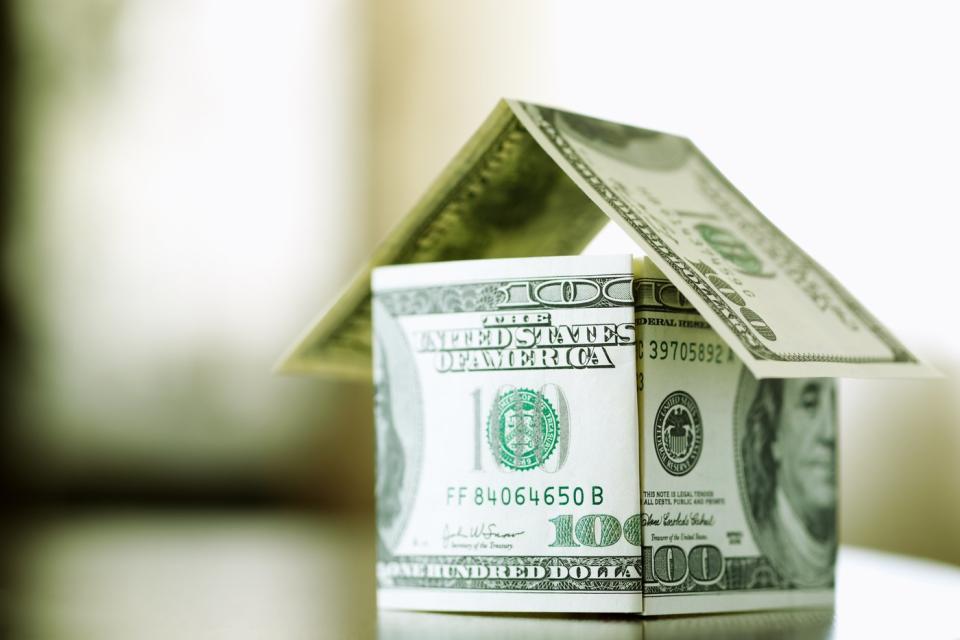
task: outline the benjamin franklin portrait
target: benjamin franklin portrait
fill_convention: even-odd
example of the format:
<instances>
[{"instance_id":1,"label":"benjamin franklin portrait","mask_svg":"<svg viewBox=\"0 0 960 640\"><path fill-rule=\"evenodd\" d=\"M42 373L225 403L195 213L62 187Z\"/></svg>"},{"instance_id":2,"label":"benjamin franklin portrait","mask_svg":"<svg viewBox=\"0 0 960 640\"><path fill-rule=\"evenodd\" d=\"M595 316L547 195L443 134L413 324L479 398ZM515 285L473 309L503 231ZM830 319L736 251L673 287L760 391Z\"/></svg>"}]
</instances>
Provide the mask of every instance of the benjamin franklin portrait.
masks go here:
<instances>
[{"instance_id":1,"label":"benjamin franklin portrait","mask_svg":"<svg viewBox=\"0 0 960 640\"><path fill-rule=\"evenodd\" d=\"M375 484L376 506L376 515L378 531L378 545L385 545L384 535L395 527L402 513L403 506L400 493L404 478L404 462L403 447L394 424L389 378L385 372L385 356L381 347L373 370L374 386L374 412L376 435L376 480Z\"/></svg>"},{"instance_id":2,"label":"benjamin franklin portrait","mask_svg":"<svg viewBox=\"0 0 960 640\"><path fill-rule=\"evenodd\" d=\"M674 171L683 166L693 151L692 145L686 139L676 136L544 107L537 107L541 116L569 141L580 143L609 158L623 164L647 171Z\"/></svg>"},{"instance_id":3,"label":"benjamin franklin portrait","mask_svg":"<svg viewBox=\"0 0 960 640\"><path fill-rule=\"evenodd\" d=\"M827 587L832 586L836 556L837 475L836 470L836 385L833 379L768 379L757 381L744 369L739 385L736 429L741 489L754 538L760 550L785 581L800 587Z\"/></svg>"},{"instance_id":4,"label":"benjamin franklin portrait","mask_svg":"<svg viewBox=\"0 0 960 640\"><path fill-rule=\"evenodd\" d=\"M422 415L420 383L409 346L396 319L390 316L380 302L375 300L373 304L373 316L376 327L373 358L374 412L376 435L376 511L378 556L387 557L393 554L401 540L414 502L418 486L422 456Z\"/></svg>"}]
</instances>

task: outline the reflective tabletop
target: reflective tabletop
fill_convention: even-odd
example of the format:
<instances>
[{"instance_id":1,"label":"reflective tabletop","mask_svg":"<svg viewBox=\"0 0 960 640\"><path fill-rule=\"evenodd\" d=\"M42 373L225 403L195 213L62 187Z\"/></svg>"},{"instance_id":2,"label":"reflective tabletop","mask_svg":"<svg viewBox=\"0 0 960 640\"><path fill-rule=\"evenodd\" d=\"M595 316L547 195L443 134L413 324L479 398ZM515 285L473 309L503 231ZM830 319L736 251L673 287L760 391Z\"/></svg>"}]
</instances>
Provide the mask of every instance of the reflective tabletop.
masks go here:
<instances>
[{"instance_id":1,"label":"reflective tabletop","mask_svg":"<svg viewBox=\"0 0 960 640\"><path fill-rule=\"evenodd\" d=\"M840 549L836 608L642 619L634 616L581 616L469 615L375 610L373 523L364 517L325 517L295 513L261 512L188 512L148 513L97 512L28 523L6 545L9 570L1 595L7 637L36 639L225 638L417 638L550 638L782 638L960 638L960 567L850 547Z\"/></svg>"}]
</instances>

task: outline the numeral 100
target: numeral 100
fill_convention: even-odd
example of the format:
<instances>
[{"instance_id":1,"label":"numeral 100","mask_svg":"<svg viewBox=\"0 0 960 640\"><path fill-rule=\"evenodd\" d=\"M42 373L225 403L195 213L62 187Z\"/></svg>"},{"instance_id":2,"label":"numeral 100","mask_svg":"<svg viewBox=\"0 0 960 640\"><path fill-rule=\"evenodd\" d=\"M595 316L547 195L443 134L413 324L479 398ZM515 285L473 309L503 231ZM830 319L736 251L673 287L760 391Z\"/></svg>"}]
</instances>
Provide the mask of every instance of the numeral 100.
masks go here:
<instances>
[{"instance_id":1,"label":"numeral 100","mask_svg":"<svg viewBox=\"0 0 960 640\"><path fill-rule=\"evenodd\" d=\"M588 514L577 519L575 523L571 514L564 514L548 520L555 526L555 540L548 546L555 547L603 547L613 545L622 538L631 544L642 548L645 582L657 581L665 585L679 585L689 577L699 584L709 584L717 581L723 573L724 559L719 549L712 545L696 545L687 552L678 545L665 545L655 548L642 545L641 528L642 514L634 514L621 524L616 517L606 514Z\"/></svg>"}]
</instances>

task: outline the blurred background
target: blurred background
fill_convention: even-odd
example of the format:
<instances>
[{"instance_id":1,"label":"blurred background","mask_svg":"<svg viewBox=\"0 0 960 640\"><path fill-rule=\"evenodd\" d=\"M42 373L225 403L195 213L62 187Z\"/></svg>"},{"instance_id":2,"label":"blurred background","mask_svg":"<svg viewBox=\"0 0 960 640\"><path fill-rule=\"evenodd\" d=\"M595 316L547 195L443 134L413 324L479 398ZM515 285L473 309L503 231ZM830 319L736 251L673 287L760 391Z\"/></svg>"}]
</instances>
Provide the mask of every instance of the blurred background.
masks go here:
<instances>
[{"instance_id":1,"label":"blurred background","mask_svg":"<svg viewBox=\"0 0 960 640\"><path fill-rule=\"evenodd\" d=\"M7 0L0 15L0 153L4 274L0 303L2 484L11 585L10 624L40 637L89 619L92 603L115 586L150 581L157 599L190 600L206 583L246 585L245 568L262 566L256 582L266 598L285 593L288 610L260 611L258 591L228 602L229 637L242 637L260 621L323 617L334 630L347 601L372 616L372 565L347 567L357 577L345 592L317 604L302 595L333 568L302 564L321 539L345 545L372 561L373 434L369 386L273 376L272 364L419 196L502 95L516 97L689 136L761 210L844 283L913 350L945 374L934 381L843 381L841 541L960 564L960 311L955 277L960 139L957 16L948 3L856 4L682 3L387 0ZM189 566L200 558L217 568L191 586L155 567ZM146 607L131 596L122 609Z\"/></svg>"}]
</instances>

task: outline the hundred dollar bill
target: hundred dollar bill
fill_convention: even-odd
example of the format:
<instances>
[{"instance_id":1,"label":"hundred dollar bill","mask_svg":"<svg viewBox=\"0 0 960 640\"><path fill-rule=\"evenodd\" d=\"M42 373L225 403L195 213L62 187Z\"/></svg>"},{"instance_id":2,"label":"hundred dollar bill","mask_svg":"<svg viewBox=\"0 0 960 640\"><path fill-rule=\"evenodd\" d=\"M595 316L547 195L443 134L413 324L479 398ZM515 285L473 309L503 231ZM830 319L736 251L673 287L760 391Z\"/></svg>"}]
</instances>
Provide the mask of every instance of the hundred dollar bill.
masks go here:
<instances>
[{"instance_id":1,"label":"hundred dollar bill","mask_svg":"<svg viewBox=\"0 0 960 640\"><path fill-rule=\"evenodd\" d=\"M641 498L631 261L629 255L457 262L384 268L373 272L374 371L377 456L378 603L379 607L471 611L638 612L642 610ZM623 518L626 528L606 522L612 517Z\"/></svg>"},{"instance_id":2,"label":"hundred dollar bill","mask_svg":"<svg viewBox=\"0 0 960 640\"><path fill-rule=\"evenodd\" d=\"M828 605L832 604L836 552L837 474L836 443L837 417L837 382L830 378L756 379L725 341L649 259L640 264L634 287L636 303L638 381L642 461L642 525L645 615Z\"/></svg>"},{"instance_id":3,"label":"hundred dollar bill","mask_svg":"<svg viewBox=\"0 0 960 640\"><path fill-rule=\"evenodd\" d=\"M454 260L576 254L610 221L625 230L639 253L646 253L757 377L859 376L911 376L931 373L829 274L780 231L737 191L692 143L684 138L517 101L503 101L407 216L378 249L342 295L282 359L281 370L369 377L371 272L376 266Z\"/></svg>"},{"instance_id":4,"label":"hundred dollar bill","mask_svg":"<svg viewBox=\"0 0 960 640\"><path fill-rule=\"evenodd\" d=\"M480 611L626 612L650 615L831 604L836 546L836 384L830 379L756 379L676 287L650 261L632 266L627 256L585 256L573 258L459 262L378 269L373 275L374 369L377 440L378 604L383 608Z\"/></svg>"}]
</instances>

